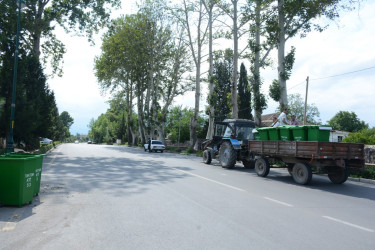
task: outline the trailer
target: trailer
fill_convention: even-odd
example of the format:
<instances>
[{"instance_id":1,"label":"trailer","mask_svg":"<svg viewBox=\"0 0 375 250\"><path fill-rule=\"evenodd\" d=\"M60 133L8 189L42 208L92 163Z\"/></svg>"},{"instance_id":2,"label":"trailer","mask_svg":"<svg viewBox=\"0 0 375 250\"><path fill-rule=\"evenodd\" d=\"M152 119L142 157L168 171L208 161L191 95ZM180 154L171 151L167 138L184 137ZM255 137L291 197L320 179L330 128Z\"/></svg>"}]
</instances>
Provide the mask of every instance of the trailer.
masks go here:
<instances>
[{"instance_id":1,"label":"trailer","mask_svg":"<svg viewBox=\"0 0 375 250\"><path fill-rule=\"evenodd\" d=\"M333 184L343 184L348 178L348 171L363 171L365 163L364 160L364 144L356 143L341 143L331 142L309 141L267 141L253 140L248 142L248 149L251 156L255 163L255 170L258 176L265 177L268 175L270 168L279 165L286 167L296 183L305 185L311 182L313 172L316 173L326 173Z\"/></svg>"}]
</instances>

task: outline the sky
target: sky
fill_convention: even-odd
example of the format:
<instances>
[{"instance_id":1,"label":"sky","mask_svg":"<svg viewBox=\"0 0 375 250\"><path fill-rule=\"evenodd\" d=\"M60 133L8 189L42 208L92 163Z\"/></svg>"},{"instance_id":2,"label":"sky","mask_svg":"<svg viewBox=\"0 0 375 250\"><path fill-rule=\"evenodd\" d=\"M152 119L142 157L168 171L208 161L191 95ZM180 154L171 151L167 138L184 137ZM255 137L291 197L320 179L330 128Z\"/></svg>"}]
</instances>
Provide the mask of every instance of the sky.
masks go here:
<instances>
[{"instance_id":1,"label":"sky","mask_svg":"<svg viewBox=\"0 0 375 250\"><path fill-rule=\"evenodd\" d=\"M287 83L287 94L300 94L304 99L306 90L306 79L309 75L308 103L313 104L319 109L321 122L324 124L340 111L347 111L356 113L359 119L368 123L371 127L375 127L375 14L375 1L368 0L361 3L360 8L351 12L343 13L340 18L330 24L329 28L322 33L316 32L309 33L306 38L301 39L297 37L287 42L286 47L288 51L292 45L296 48L295 62L290 80ZM108 97L101 95L97 81L94 74L94 57L100 55L100 35L96 36L96 45L91 47L86 38L73 36L57 28L57 35L66 46L67 52L64 57L64 74L62 78L56 77L49 80L49 86L55 92L56 102L60 112L66 111L74 118L74 123L70 129L71 134L87 134L89 130L88 125L92 118L96 119L108 109ZM277 61L275 60L274 66L262 71L261 75L263 79L262 92L268 96L268 88L273 79L277 79ZM174 105L182 105L188 107L194 107L194 93L190 92L177 98ZM136 13L136 8L133 0L123 0L123 10L116 11L113 15ZM274 113L278 104L268 97L268 107L262 114ZM202 96L200 104L202 110L206 104L206 96ZM203 83L203 94L206 88ZM272 56L276 57L276 50Z\"/></svg>"}]
</instances>

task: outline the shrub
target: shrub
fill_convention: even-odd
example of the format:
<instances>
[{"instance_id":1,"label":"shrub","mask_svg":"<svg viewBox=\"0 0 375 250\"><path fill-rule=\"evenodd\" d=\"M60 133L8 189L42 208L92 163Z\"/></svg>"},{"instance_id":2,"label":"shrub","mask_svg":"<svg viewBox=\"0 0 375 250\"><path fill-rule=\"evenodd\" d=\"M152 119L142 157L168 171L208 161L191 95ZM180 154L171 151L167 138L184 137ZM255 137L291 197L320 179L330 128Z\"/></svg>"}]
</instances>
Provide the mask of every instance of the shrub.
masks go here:
<instances>
[{"instance_id":1,"label":"shrub","mask_svg":"<svg viewBox=\"0 0 375 250\"><path fill-rule=\"evenodd\" d=\"M343 143L344 142L363 143L369 145L375 145L375 126L374 128L368 129L364 129L357 132L350 133L348 136L343 139Z\"/></svg>"}]
</instances>

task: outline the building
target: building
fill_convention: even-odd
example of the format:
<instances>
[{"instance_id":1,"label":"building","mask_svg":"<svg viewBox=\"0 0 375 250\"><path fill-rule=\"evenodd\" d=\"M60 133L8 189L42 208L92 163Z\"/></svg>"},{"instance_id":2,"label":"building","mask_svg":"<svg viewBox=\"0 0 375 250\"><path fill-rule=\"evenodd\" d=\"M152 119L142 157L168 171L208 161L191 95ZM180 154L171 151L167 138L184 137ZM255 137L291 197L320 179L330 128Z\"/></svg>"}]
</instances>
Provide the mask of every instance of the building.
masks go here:
<instances>
[{"instance_id":1,"label":"building","mask_svg":"<svg viewBox=\"0 0 375 250\"><path fill-rule=\"evenodd\" d=\"M342 142L343 139L347 136L348 136L349 132L337 130L331 130L330 135L330 142Z\"/></svg>"}]
</instances>

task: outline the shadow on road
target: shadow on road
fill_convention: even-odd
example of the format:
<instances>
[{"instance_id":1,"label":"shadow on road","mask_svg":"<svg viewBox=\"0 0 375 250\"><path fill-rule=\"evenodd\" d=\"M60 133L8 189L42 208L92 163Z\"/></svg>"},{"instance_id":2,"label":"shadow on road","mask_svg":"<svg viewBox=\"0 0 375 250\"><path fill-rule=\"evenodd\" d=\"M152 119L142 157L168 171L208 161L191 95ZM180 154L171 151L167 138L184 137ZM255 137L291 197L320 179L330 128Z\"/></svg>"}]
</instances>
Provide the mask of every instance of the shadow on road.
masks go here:
<instances>
[{"instance_id":1,"label":"shadow on road","mask_svg":"<svg viewBox=\"0 0 375 250\"><path fill-rule=\"evenodd\" d=\"M333 184L329 179L327 175L317 175L313 174L312 182L308 185L300 185L294 182L293 178L286 169L281 169L271 168L268 177L259 177L256 173L254 169L248 169L244 168L242 164L238 163L235 168L231 169L222 169L225 171L236 171L245 173L255 178L263 178L263 180L268 181L271 186L274 181L283 183L289 185L297 186L303 188L317 190L358 198L362 198L371 200L375 201L375 186L361 183L348 181L342 184ZM213 161L211 164L212 167L222 167L217 161Z\"/></svg>"}]
</instances>

